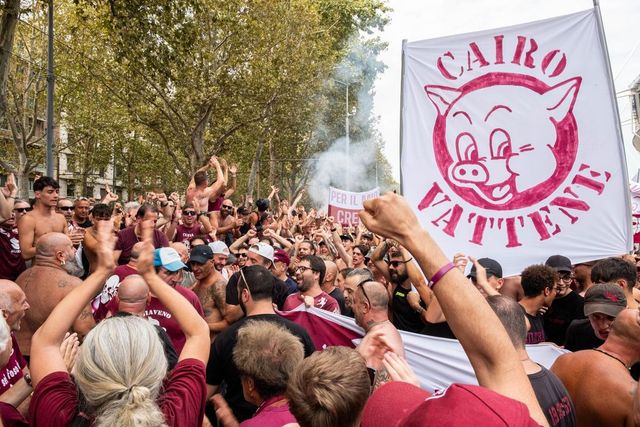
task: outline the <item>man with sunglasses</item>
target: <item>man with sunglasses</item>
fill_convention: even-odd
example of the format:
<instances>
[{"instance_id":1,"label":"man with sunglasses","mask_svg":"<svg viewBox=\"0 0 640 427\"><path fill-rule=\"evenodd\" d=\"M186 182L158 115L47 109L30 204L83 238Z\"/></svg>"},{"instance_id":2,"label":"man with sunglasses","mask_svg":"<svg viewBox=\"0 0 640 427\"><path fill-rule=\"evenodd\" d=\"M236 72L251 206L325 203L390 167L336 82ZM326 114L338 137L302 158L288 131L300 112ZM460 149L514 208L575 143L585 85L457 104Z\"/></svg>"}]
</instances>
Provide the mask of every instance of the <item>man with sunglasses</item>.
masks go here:
<instances>
[{"instance_id":1,"label":"man with sunglasses","mask_svg":"<svg viewBox=\"0 0 640 427\"><path fill-rule=\"evenodd\" d=\"M56 212L57 212L63 215L67 221L68 224L70 224L72 220L74 213L74 209L73 202L66 198L59 198L56 208Z\"/></svg>"},{"instance_id":2,"label":"man with sunglasses","mask_svg":"<svg viewBox=\"0 0 640 427\"><path fill-rule=\"evenodd\" d=\"M165 233L171 242L180 242L188 246L191 239L198 235L207 235L213 231L213 229L205 213L198 212L192 203L185 203L181 210L175 212L170 224L168 225Z\"/></svg>"},{"instance_id":3,"label":"man with sunglasses","mask_svg":"<svg viewBox=\"0 0 640 427\"><path fill-rule=\"evenodd\" d=\"M336 300L323 291L320 284L324 283L324 279L326 268L322 258L311 255L305 257L298 263L297 270L301 273L302 277L301 283L298 286L299 292L289 295L285 301L283 308L284 311L290 311L302 304L309 306L313 305L314 307L339 314L340 308Z\"/></svg>"},{"instance_id":4,"label":"man with sunglasses","mask_svg":"<svg viewBox=\"0 0 640 427\"><path fill-rule=\"evenodd\" d=\"M388 268L388 274L393 287L391 295L391 309L393 317L393 323L397 329L418 333L424 328L424 324L422 320L422 315L426 308L424 302L420 301L419 306L412 306L409 294L412 292L412 281L409 274L408 263L412 261L408 253L403 254L403 251L394 251L389 254Z\"/></svg>"},{"instance_id":5,"label":"man with sunglasses","mask_svg":"<svg viewBox=\"0 0 640 427\"><path fill-rule=\"evenodd\" d=\"M36 201L33 210L29 212L20 219L18 226L20 247L22 255L25 260L30 260L35 256L36 252L35 246L39 238L46 233L55 232L68 234L67 223L64 216L54 211L59 198L59 184L54 178L43 176L33 183L33 188Z\"/></svg>"},{"instance_id":6,"label":"man with sunglasses","mask_svg":"<svg viewBox=\"0 0 640 427\"><path fill-rule=\"evenodd\" d=\"M219 211L214 211L209 214L209 216L212 226L216 231L217 238L229 245L232 243L237 234L237 231L241 225L243 225L244 221L235 217L234 214L234 209L233 202L229 199L225 199L222 203Z\"/></svg>"},{"instance_id":7,"label":"man with sunglasses","mask_svg":"<svg viewBox=\"0 0 640 427\"><path fill-rule=\"evenodd\" d=\"M558 274L558 279L556 283L556 296L552 304L544 315L544 327L546 339L560 346L564 346L567 329L573 320L584 319L584 298L577 293L571 290L571 285L573 280L572 269L572 264L569 258L561 255L553 255L546 260L545 264L555 270Z\"/></svg>"}]
</instances>

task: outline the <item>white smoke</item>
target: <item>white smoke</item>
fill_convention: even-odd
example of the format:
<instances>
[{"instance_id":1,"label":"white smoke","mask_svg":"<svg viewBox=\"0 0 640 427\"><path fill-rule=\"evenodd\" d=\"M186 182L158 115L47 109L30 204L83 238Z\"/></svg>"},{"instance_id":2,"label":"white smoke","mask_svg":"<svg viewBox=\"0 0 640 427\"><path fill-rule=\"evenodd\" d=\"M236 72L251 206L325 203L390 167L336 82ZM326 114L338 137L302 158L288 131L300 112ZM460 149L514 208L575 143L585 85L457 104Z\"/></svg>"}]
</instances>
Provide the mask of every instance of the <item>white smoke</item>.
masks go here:
<instances>
[{"instance_id":1,"label":"white smoke","mask_svg":"<svg viewBox=\"0 0 640 427\"><path fill-rule=\"evenodd\" d=\"M351 141L348 157L346 151L346 137L337 140L325 151L307 165L312 171L308 184L308 193L316 207L322 208L325 212L328 204L329 187L334 187L345 190L357 192L370 190L376 187L376 175L370 173L372 166L375 166L376 156L376 149L374 144L369 141Z\"/></svg>"}]
</instances>

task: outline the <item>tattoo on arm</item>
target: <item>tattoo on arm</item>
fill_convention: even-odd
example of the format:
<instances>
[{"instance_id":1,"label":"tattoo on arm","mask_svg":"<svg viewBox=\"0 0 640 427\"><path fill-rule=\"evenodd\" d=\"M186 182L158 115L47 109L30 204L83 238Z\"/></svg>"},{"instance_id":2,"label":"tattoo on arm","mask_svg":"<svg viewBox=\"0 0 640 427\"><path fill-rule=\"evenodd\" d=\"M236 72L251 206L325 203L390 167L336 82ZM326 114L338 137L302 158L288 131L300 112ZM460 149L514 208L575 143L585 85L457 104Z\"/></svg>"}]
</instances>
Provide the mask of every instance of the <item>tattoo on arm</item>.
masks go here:
<instances>
[{"instance_id":1,"label":"tattoo on arm","mask_svg":"<svg viewBox=\"0 0 640 427\"><path fill-rule=\"evenodd\" d=\"M93 316L91 312L86 310L83 310L80 315L79 318L81 320L83 320Z\"/></svg>"},{"instance_id":2,"label":"tattoo on arm","mask_svg":"<svg viewBox=\"0 0 640 427\"><path fill-rule=\"evenodd\" d=\"M216 306L222 315L224 316L226 307L226 281L222 279L215 282L213 286L210 288L211 292L211 296L215 302Z\"/></svg>"}]
</instances>

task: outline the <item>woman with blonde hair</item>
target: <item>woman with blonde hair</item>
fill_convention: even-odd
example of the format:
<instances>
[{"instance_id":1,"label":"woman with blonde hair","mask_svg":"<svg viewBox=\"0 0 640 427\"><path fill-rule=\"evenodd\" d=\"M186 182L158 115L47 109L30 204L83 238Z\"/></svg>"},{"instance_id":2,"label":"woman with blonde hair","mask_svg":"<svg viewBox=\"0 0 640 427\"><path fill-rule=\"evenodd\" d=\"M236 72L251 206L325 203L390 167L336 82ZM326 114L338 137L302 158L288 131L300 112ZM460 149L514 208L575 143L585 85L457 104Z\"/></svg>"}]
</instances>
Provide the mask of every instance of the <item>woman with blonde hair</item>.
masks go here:
<instances>
[{"instance_id":1,"label":"woman with blonde hair","mask_svg":"<svg viewBox=\"0 0 640 427\"><path fill-rule=\"evenodd\" d=\"M98 265L94 273L62 300L33 337L31 355L31 372L35 388L30 407L31 425L61 426L74 425L113 426L194 426L202 424L206 394L205 367L210 347L208 326L187 300L158 277L153 266L152 224L147 220L143 225L144 248L139 256L137 268L151 290L173 315L186 336L186 342L174 370L167 376L167 364L162 345L154 328L146 319L134 316L110 318L100 323L87 335L78 355L72 378L67 370L59 348L66 332L93 296L98 293L114 267L113 252L113 238L107 223L98 223Z\"/></svg>"}]
</instances>

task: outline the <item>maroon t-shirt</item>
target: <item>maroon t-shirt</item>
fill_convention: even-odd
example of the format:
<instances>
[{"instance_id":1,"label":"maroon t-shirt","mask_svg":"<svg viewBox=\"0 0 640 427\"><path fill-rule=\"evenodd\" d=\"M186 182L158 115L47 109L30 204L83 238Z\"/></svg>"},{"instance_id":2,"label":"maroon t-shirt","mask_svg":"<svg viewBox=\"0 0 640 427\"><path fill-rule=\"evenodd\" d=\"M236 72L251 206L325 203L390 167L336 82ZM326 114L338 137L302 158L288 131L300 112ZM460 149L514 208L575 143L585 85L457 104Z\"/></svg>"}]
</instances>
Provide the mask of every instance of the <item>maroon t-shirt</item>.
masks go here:
<instances>
[{"instance_id":1,"label":"maroon t-shirt","mask_svg":"<svg viewBox=\"0 0 640 427\"><path fill-rule=\"evenodd\" d=\"M157 297L151 297L150 301L147 305L144 314L146 318L150 320L152 324L162 327L167 333L178 355L183 349L186 338L174 316L168 310ZM181 286L176 286L174 289L187 299L200 315L204 318L204 313L199 299L194 292ZM107 305L108 312L115 313L118 311L118 305L114 297Z\"/></svg>"},{"instance_id":2,"label":"maroon t-shirt","mask_svg":"<svg viewBox=\"0 0 640 427\"><path fill-rule=\"evenodd\" d=\"M8 363L0 371L0 395L9 390L12 386L14 384L24 376L22 371L27 365L26 361L23 356L18 346L14 333L11 333L12 345L12 351Z\"/></svg>"},{"instance_id":3,"label":"maroon t-shirt","mask_svg":"<svg viewBox=\"0 0 640 427\"><path fill-rule=\"evenodd\" d=\"M97 323L107 317L109 310L107 305L116 294L120 283L129 275L137 274L137 270L127 264L121 265L115 268L113 275L107 279L100 294L97 295L91 302L94 319Z\"/></svg>"},{"instance_id":4,"label":"maroon t-shirt","mask_svg":"<svg viewBox=\"0 0 640 427\"><path fill-rule=\"evenodd\" d=\"M220 195L222 196L217 197L214 202L209 201L208 204L208 211L210 212L215 211L219 211L221 210L221 206L224 200L224 195Z\"/></svg>"},{"instance_id":5,"label":"maroon t-shirt","mask_svg":"<svg viewBox=\"0 0 640 427\"><path fill-rule=\"evenodd\" d=\"M193 359L179 361L174 370L169 373L165 379L162 393L157 400L168 426L202 426L206 397L205 366L203 362ZM58 371L48 374L37 385L32 396L29 412L32 426L67 427L79 414L79 399L75 383L67 372Z\"/></svg>"},{"instance_id":6,"label":"maroon t-shirt","mask_svg":"<svg viewBox=\"0 0 640 427\"><path fill-rule=\"evenodd\" d=\"M338 302L332 297L323 291L318 296L314 297L314 307L335 313L340 314L340 310ZM301 297L301 292L297 292L288 296L284 303L283 307L283 311L289 311L294 309L300 305L304 303Z\"/></svg>"},{"instance_id":7,"label":"maroon t-shirt","mask_svg":"<svg viewBox=\"0 0 640 427\"><path fill-rule=\"evenodd\" d=\"M122 251L118 260L118 264L123 265L129 262L131 255L131 251L133 247L139 240L135 233L135 227L131 226L118 232L118 241L115 246L115 250ZM154 246L156 249L162 247L169 247L169 243L165 234L154 228L153 233Z\"/></svg>"},{"instance_id":8,"label":"maroon t-shirt","mask_svg":"<svg viewBox=\"0 0 640 427\"><path fill-rule=\"evenodd\" d=\"M205 234L203 225L198 223L194 223L192 227L188 227L183 224L178 224L176 228L176 233L173 240L175 242L182 242L189 246L189 241L197 235L201 235Z\"/></svg>"},{"instance_id":9,"label":"maroon t-shirt","mask_svg":"<svg viewBox=\"0 0 640 427\"><path fill-rule=\"evenodd\" d=\"M21 254L18 237L18 231L16 227L8 228L0 227L0 279L4 279L14 281L26 268L25 262Z\"/></svg>"},{"instance_id":10,"label":"maroon t-shirt","mask_svg":"<svg viewBox=\"0 0 640 427\"><path fill-rule=\"evenodd\" d=\"M26 427L30 425L27 421L16 408L9 404L4 402L0 402L0 418L4 427Z\"/></svg>"}]
</instances>

